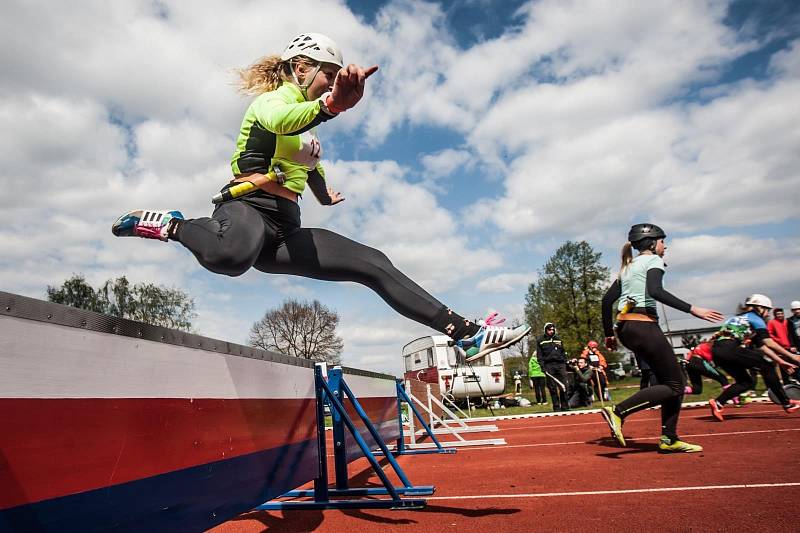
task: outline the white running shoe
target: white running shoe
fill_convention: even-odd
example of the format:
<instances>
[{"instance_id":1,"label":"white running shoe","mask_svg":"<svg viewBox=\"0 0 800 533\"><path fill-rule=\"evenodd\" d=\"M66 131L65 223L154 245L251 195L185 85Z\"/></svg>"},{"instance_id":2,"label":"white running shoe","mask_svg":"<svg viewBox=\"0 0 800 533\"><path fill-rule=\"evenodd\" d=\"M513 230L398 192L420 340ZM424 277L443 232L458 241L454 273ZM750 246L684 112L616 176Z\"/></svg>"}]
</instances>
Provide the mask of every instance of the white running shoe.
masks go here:
<instances>
[{"instance_id":1,"label":"white running shoe","mask_svg":"<svg viewBox=\"0 0 800 533\"><path fill-rule=\"evenodd\" d=\"M456 345L464 351L470 350L465 362L471 362L483 357L488 354L495 351L506 348L522 340L531 330L530 326L523 324L514 328L503 327L494 324L501 324L505 319L496 320L497 313L493 313L484 320L478 322L482 326L474 336L457 341ZM471 349L477 347L477 352Z\"/></svg>"},{"instance_id":2,"label":"white running shoe","mask_svg":"<svg viewBox=\"0 0 800 533\"><path fill-rule=\"evenodd\" d=\"M170 221L174 219L183 220L183 215L178 211L164 211L134 210L118 218L112 226L112 233L116 236L135 236L152 239L158 239L164 241L168 240L168 231Z\"/></svg>"}]
</instances>

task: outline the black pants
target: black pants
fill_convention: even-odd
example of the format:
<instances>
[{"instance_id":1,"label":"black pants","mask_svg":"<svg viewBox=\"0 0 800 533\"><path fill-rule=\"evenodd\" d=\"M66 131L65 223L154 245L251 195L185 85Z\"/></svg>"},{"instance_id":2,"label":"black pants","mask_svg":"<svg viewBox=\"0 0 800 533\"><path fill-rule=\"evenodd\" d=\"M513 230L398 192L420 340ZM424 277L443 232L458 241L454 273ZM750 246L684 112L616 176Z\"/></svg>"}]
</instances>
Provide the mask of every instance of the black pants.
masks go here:
<instances>
[{"instance_id":1,"label":"black pants","mask_svg":"<svg viewBox=\"0 0 800 533\"><path fill-rule=\"evenodd\" d=\"M701 394L703 390L703 384L702 377L706 377L718 382L723 387L728 385L727 377L700 357L693 356L686 362L685 366L692 388L692 395Z\"/></svg>"},{"instance_id":2,"label":"black pants","mask_svg":"<svg viewBox=\"0 0 800 533\"><path fill-rule=\"evenodd\" d=\"M638 411L659 405L661 406L662 434L677 439L677 426L685 384L684 377L677 359L672 348L657 323L640 321L620 321L618 328L618 336L623 345L632 350L637 358L647 365L658 383L641 390L617 405L617 413L624 418Z\"/></svg>"},{"instance_id":3,"label":"black pants","mask_svg":"<svg viewBox=\"0 0 800 533\"><path fill-rule=\"evenodd\" d=\"M741 346L738 341L731 339L722 339L714 342L712 352L715 363L723 369L734 379L735 383L722 392L715 400L722 405L733 398L755 387L755 382L750 371L756 369L760 372L766 385L778 399L782 405L787 405L789 401L778 377L772 361L766 360L762 352Z\"/></svg>"},{"instance_id":4,"label":"black pants","mask_svg":"<svg viewBox=\"0 0 800 533\"><path fill-rule=\"evenodd\" d=\"M237 277L253 267L267 273L296 275L320 280L356 282L371 288L401 315L459 339L476 331L478 327L473 324L470 332L464 325L470 325L397 269L383 253L330 231L323 229L300 228L300 208L296 202L264 193L258 193L250 197L221 204L217 206L211 218L188 219L180 224L175 238L193 253L202 266L213 272Z\"/></svg>"},{"instance_id":5,"label":"black pants","mask_svg":"<svg viewBox=\"0 0 800 533\"><path fill-rule=\"evenodd\" d=\"M567 394L568 377L565 363L545 363L543 369L547 376L547 385L550 395L554 411L564 411L569 410L569 404Z\"/></svg>"},{"instance_id":6,"label":"black pants","mask_svg":"<svg viewBox=\"0 0 800 533\"><path fill-rule=\"evenodd\" d=\"M545 382L546 380L544 376L539 376L537 377L531 377L531 386L534 391L535 395L536 403L541 404L546 402Z\"/></svg>"},{"instance_id":7,"label":"black pants","mask_svg":"<svg viewBox=\"0 0 800 533\"><path fill-rule=\"evenodd\" d=\"M588 407L592 405L592 401L591 397L592 393L590 386L590 383L576 383L569 399L569 408L582 407Z\"/></svg>"}]
</instances>

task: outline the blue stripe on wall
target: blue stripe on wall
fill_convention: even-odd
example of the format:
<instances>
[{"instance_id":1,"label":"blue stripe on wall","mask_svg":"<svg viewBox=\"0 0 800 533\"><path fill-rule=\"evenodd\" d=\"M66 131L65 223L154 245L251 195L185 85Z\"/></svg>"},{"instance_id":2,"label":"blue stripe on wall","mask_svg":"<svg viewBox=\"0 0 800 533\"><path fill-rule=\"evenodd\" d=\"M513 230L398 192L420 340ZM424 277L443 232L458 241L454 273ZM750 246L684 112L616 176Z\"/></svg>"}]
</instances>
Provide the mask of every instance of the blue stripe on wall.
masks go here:
<instances>
[{"instance_id":1,"label":"blue stripe on wall","mask_svg":"<svg viewBox=\"0 0 800 533\"><path fill-rule=\"evenodd\" d=\"M66 532L113 531L150 532L203 531L232 518L315 478L318 472L318 451L316 438L282 447L117 485L0 511L0 532Z\"/></svg>"}]
</instances>

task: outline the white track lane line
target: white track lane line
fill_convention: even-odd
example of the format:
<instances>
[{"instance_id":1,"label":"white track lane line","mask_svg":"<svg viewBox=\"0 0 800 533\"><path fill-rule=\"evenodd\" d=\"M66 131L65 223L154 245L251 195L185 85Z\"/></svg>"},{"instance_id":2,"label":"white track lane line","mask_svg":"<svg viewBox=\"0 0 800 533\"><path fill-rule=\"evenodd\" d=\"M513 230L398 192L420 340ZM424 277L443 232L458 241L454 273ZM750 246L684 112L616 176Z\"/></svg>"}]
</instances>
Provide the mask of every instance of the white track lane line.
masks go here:
<instances>
[{"instance_id":1,"label":"white track lane line","mask_svg":"<svg viewBox=\"0 0 800 533\"><path fill-rule=\"evenodd\" d=\"M509 431L529 429L568 427L588 425L607 424L604 420L599 418L595 421L589 422L562 424L538 425L533 425L510 427L501 427L499 431ZM625 421L626 424L637 422L645 422L649 421L660 420L660 417L635 417ZM769 410L749 411L746 413L742 412L741 415L760 414L770 414L768 413L781 414L773 408ZM694 419L707 418L711 416L707 411L705 414L696 416L681 414L681 419ZM737 415L741 414L735 411L727 413L731 415ZM730 419L739 418L738 415ZM587 413L591 415L596 413ZM741 418L746 418L746 416L742 416Z\"/></svg>"},{"instance_id":2,"label":"white track lane line","mask_svg":"<svg viewBox=\"0 0 800 533\"><path fill-rule=\"evenodd\" d=\"M463 451L482 450L501 450L509 448L523 448L553 446L583 444L587 444L596 445L583 440L581 441L572 441L548 443L542 443L498 446L464 448ZM782 429L758 430L745 431L692 434L681 435L683 437L691 438L698 437L733 436L753 434L800 431L800 428L786 428ZM626 438L626 440L632 442L648 440L657 440L661 436L654 436L652 437ZM443 447L447 447L447 442L442 442Z\"/></svg>"},{"instance_id":3,"label":"white track lane line","mask_svg":"<svg viewBox=\"0 0 800 533\"><path fill-rule=\"evenodd\" d=\"M633 489L587 491L540 493L501 494L487 495L433 496L426 496L426 500L500 499L507 498L531 498L600 495L611 495L641 493L678 492L712 490L771 488L798 487L800 482L787 482L785 483L770 483L727 485L694 486Z\"/></svg>"}]
</instances>

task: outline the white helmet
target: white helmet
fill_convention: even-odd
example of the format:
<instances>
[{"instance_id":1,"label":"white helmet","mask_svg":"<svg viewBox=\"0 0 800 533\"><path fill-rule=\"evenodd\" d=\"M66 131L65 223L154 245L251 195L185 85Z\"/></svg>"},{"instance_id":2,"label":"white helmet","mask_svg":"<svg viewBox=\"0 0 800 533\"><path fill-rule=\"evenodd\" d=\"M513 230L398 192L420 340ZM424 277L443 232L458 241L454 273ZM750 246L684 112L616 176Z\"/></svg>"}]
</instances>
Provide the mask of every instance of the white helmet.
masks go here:
<instances>
[{"instance_id":1,"label":"white helmet","mask_svg":"<svg viewBox=\"0 0 800 533\"><path fill-rule=\"evenodd\" d=\"M339 48L333 40L323 34L315 33L302 33L292 40L281 55L281 60L285 61L298 56L304 56L321 63L331 63L343 68L343 60L341 52Z\"/></svg>"},{"instance_id":2,"label":"white helmet","mask_svg":"<svg viewBox=\"0 0 800 533\"><path fill-rule=\"evenodd\" d=\"M751 305L764 307L769 309L773 308L772 302L770 298L762 294L753 294L745 300L745 305Z\"/></svg>"},{"instance_id":3,"label":"white helmet","mask_svg":"<svg viewBox=\"0 0 800 533\"><path fill-rule=\"evenodd\" d=\"M795 309L800 309L800 301L792 301L790 304L790 309L794 310Z\"/></svg>"}]
</instances>

